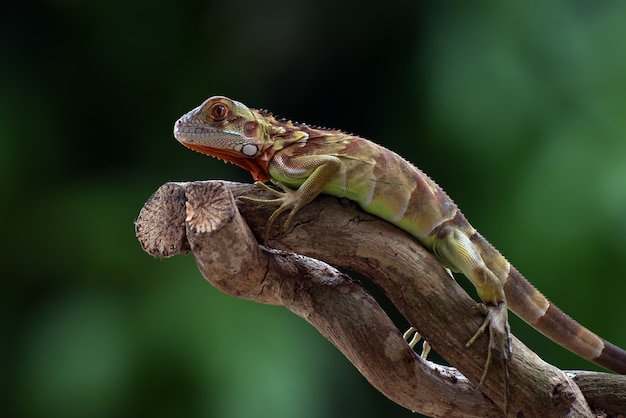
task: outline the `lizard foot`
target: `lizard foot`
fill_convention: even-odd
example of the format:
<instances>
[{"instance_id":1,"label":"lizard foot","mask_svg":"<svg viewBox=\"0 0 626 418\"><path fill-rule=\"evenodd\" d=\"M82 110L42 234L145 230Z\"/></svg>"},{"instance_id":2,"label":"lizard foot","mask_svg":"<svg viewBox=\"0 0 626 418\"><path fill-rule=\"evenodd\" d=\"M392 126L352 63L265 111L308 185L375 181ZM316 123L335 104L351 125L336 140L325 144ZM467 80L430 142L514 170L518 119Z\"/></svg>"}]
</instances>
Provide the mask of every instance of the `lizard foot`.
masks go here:
<instances>
[{"instance_id":1,"label":"lizard foot","mask_svg":"<svg viewBox=\"0 0 626 418\"><path fill-rule=\"evenodd\" d=\"M409 346L410 346L412 350L422 337L421 336L414 327L410 327L403 335L403 339L407 342ZM420 355L422 359L426 360L431 348L430 344L424 339L422 346L422 351Z\"/></svg>"},{"instance_id":2,"label":"lizard foot","mask_svg":"<svg viewBox=\"0 0 626 418\"><path fill-rule=\"evenodd\" d=\"M482 304L477 305L478 310L485 315L484 322L471 339L467 342L466 347L469 347L489 328L489 345L487 357L482 375L477 389L483 384L487 376L490 364L493 360L492 353L500 353L504 373L503 380L505 390L504 399L504 405L505 417L508 413L509 385L509 363L511 358L512 348L512 343L510 329L508 321L508 311L506 303L503 302L495 306Z\"/></svg>"},{"instance_id":3,"label":"lizard foot","mask_svg":"<svg viewBox=\"0 0 626 418\"><path fill-rule=\"evenodd\" d=\"M255 184L277 197L274 199L262 199L245 196L239 196L239 199L261 204L265 204L278 205L279 207L272 213L267 222L263 237L263 243L267 242L270 230L272 225L278 216L282 213L289 210L290 212L284 224L284 229L288 228L296 212L303 206L301 197L297 190L293 190L278 182L276 184L282 191L276 190L261 182L255 182Z\"/></svg>"}]
</instances>

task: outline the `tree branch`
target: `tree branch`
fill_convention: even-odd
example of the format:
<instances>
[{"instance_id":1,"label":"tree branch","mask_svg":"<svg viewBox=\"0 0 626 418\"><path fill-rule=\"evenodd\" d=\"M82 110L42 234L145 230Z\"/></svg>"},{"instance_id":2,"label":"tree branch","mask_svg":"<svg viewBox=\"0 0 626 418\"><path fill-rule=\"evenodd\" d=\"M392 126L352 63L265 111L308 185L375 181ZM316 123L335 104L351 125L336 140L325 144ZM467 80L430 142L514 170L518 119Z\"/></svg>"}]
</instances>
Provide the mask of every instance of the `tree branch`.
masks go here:
<instances>
[{"instance_id":1,"label":"tree branch","mask_svg":"<svg viewBox=\"0 0 626 418\"><path fill-rule=\"evenodd\" d=\"M344 354L373 385L393 401L411 410L433 416L483 417L502 416L503 394L502 366L496 361L490 366L488 378L480 389L487 397L474 389L483 371L487 349L487 337L482 338L468 350L464 346L482 322L482 315L476 311L474 301L452 280L434 257L408 234L377 218L357 210L351 202L322 196L301 210L288 232L276 225L268 244L289 253L260 247L254 236L261 237L268 217L275 208L242 200L235 202L231 194L268 197L252 185L216 182L166 183L146 203L136 223L136 233L145 251L160 258L192 251L202 275L221 291L234 296L266 303L283 305L311 323ZM511 366L509 410L516 416L572 417L593 416L579 387L599 376L617 387L625 388L622 376L585 372L576 375L576 383L560 370L544 362L515 338ZM413 353L377 302L358 284L326 264L297 254L309 256L361 272L380 286L398 309L441 355L463 372L422 360ZM594 390L589 400L592 408L624 413L625 409Z\"/></svg>"}]
</instances>

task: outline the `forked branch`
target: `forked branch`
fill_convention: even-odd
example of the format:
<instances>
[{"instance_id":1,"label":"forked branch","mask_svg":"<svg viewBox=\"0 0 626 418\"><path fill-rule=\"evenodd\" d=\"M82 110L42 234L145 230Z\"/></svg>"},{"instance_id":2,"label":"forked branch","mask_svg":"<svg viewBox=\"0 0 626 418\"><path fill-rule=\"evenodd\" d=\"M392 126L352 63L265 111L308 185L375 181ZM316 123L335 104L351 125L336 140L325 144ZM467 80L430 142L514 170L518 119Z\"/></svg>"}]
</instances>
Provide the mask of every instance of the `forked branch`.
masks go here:
<instances>
[{"instance_id":1,"label":"forked branch","mask_svg":"<svg viewBox=\"0 0 626 418\"><path fill-rule=\"evenodd\" d=\"M486 337L466 350L465 344L483 320L474 301L455 283L431 254L407 234L385 222L356 209L352 203L322 196L300 211L289 231L274 230L268 242L275 250L258 245L257 237L262 237L266 221L274 208L232 198L241 195L264 197L263 192L251 185L214 181L216 182L166 183L146 203L136 222L136 233L145 251L157 257L167 257L192 251L202 275L223 293L264 303L283 305L309 322L340 350L375 387L393 401L406 408L430 416L483 417L502 416L503 392L500 364L494 363L480 392L474 389L481 376L488 344ZM582 417L595 416L589 407L613 414L626 412L626 377L588 372L575 374L575 380L582 388L594 387L583 395L577 384L562 371L544 362L514 338L509 406L512 415ZM318 259L363 273L381 287L395 306L441 355L461 371L422 360L411 350L389 318L373 298L356 282ZM598 390L598 385L610 387L612 398Z\"/></svg>"}]
</instances>

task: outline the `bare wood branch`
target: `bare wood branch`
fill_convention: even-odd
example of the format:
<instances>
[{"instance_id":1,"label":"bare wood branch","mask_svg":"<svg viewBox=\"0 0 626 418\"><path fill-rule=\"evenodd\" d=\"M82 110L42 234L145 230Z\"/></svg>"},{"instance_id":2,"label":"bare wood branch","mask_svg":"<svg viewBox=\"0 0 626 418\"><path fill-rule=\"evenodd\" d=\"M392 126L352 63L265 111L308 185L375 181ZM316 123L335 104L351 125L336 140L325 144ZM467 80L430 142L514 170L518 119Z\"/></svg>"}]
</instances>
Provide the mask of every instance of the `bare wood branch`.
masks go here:
<instances>
[{"instance_id":1,"label":"bare wood branch","mask_svg":"<svg viewBox=\"0 0 626 418\"><path fill-rule=\"evenodd\" d=\"M439 366L419 358L403 339L396 327L377 303L359 284L323 262L288 252L266 248L259 245L237 210L231 192L221 183L167 184L156 192L142 211L136 223L137 234L145 250L154 255L164 257L175 255L174 249L191 249L201 272L215 287L230 295L269 304L283 305L312 324L330 341L335 344L371 383L393 401L410 409L433 416L481 417L498 415L498 408L479 391L475 391L466 378L452 368ZM170 222L177 216L183 216L174 225L186 224L182 235L179 227L171 227ZM161 227L162 233L155 233Z\"/></svg>"},{"instance_id":2,"label":"bare wood branch","mask_svg":"<svg viewBox=\"0 0 626 418\"><path fill-rule=\"evenodd\" d=\"M603 411L611 416L620 417L626 416L626 375L619 375L586 371L568 371L567 373L579 386L589 404L592 405L594 410Z\"/></svg>"},{"instance_id":3,"label":"bare wood branch","mask_svg":"<svg viewBox=\"0 0 626 418\"><path fill-rule=\"evenodd\" d=\"M222 291L232 295L268 303L282 304L309 321L344 353L370 382L389 398L409 409L434 416L502 416L493 404L473 390L467 380L450 368L428 367L413 354L404 353L408 347L378 305L358 286L325 265L321 267L311 260L259 248L246 226L247 222L257 237L262 236L266 220L274 208L245 201L236 202L247 221L240 220L232 200L223 196L224 184L236 195L263 195L250 185L219 182L198 182L193 183L169 183L161 187L146 205L137 221L137 234L145 250L156 256L168 256L191 249L204 276ZM270 240L271 246L320 259L365 273L380 286L399 310L439 353L456 366L475 384L481 377L487 351L487 338L483 339L469 349L463 347L481 323L482 317L474 308L475 303L448 275L427 250L405 233L385 222L355 209L353 205L333 198L321 197L300 211L291 230L286 233L277 229ZM544 362L515 339L511 375L511 413L527 416L593 416L576 384L558 369ZM481 389L501 408L503 404L502 371L498 362L490 367L489 377ZM409 369L391 370L396 366L387 354L390 347L403 359L402 364L412 364ZM436 388L435 395L419 396L428 388ZM451 376L456 381L450 388L444 384ZM181 234L181 224L185 224L185 234ZM341 235L341 239L328 238L334 235Z\"/></svg>"}]
</instances>

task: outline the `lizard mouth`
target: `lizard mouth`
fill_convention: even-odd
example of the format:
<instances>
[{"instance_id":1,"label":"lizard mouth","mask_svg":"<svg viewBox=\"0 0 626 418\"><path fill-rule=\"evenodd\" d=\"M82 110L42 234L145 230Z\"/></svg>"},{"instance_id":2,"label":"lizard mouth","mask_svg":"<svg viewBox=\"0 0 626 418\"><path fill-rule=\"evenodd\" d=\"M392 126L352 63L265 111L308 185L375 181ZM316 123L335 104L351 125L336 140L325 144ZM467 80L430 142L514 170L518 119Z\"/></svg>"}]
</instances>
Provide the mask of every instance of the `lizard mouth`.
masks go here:
<instances>
[{"instance_id":1,"label":"lizard mouth","mask_svg":"<svg viewBox=\"0 0 626 418\"><path fill-rule=\"evenodd\" d=\"M198 152L202 154L211 156L227 162L233 162L238 159L242 159L241 154L236 152L223 149L215 148L204 145L181 141L181 144L190 149L194 151Z\"/></svg>"},{"instance_id":2,"label":"lizard mouth","mask_svg":"<svg viewBox=\"0 0 626 418\"><path fill-rule=\"evenodd\" d=\"M259 164L261 161L257 158L251 158L243 156L239 151L220 149L210 147L203 145L190 143L181 141L181 144L190 149L200 153L206 155L216 158L225 162L234 164L250 172L256 181L265 182L270 179L267 168Z\"/></svg>"}]
</instances>

